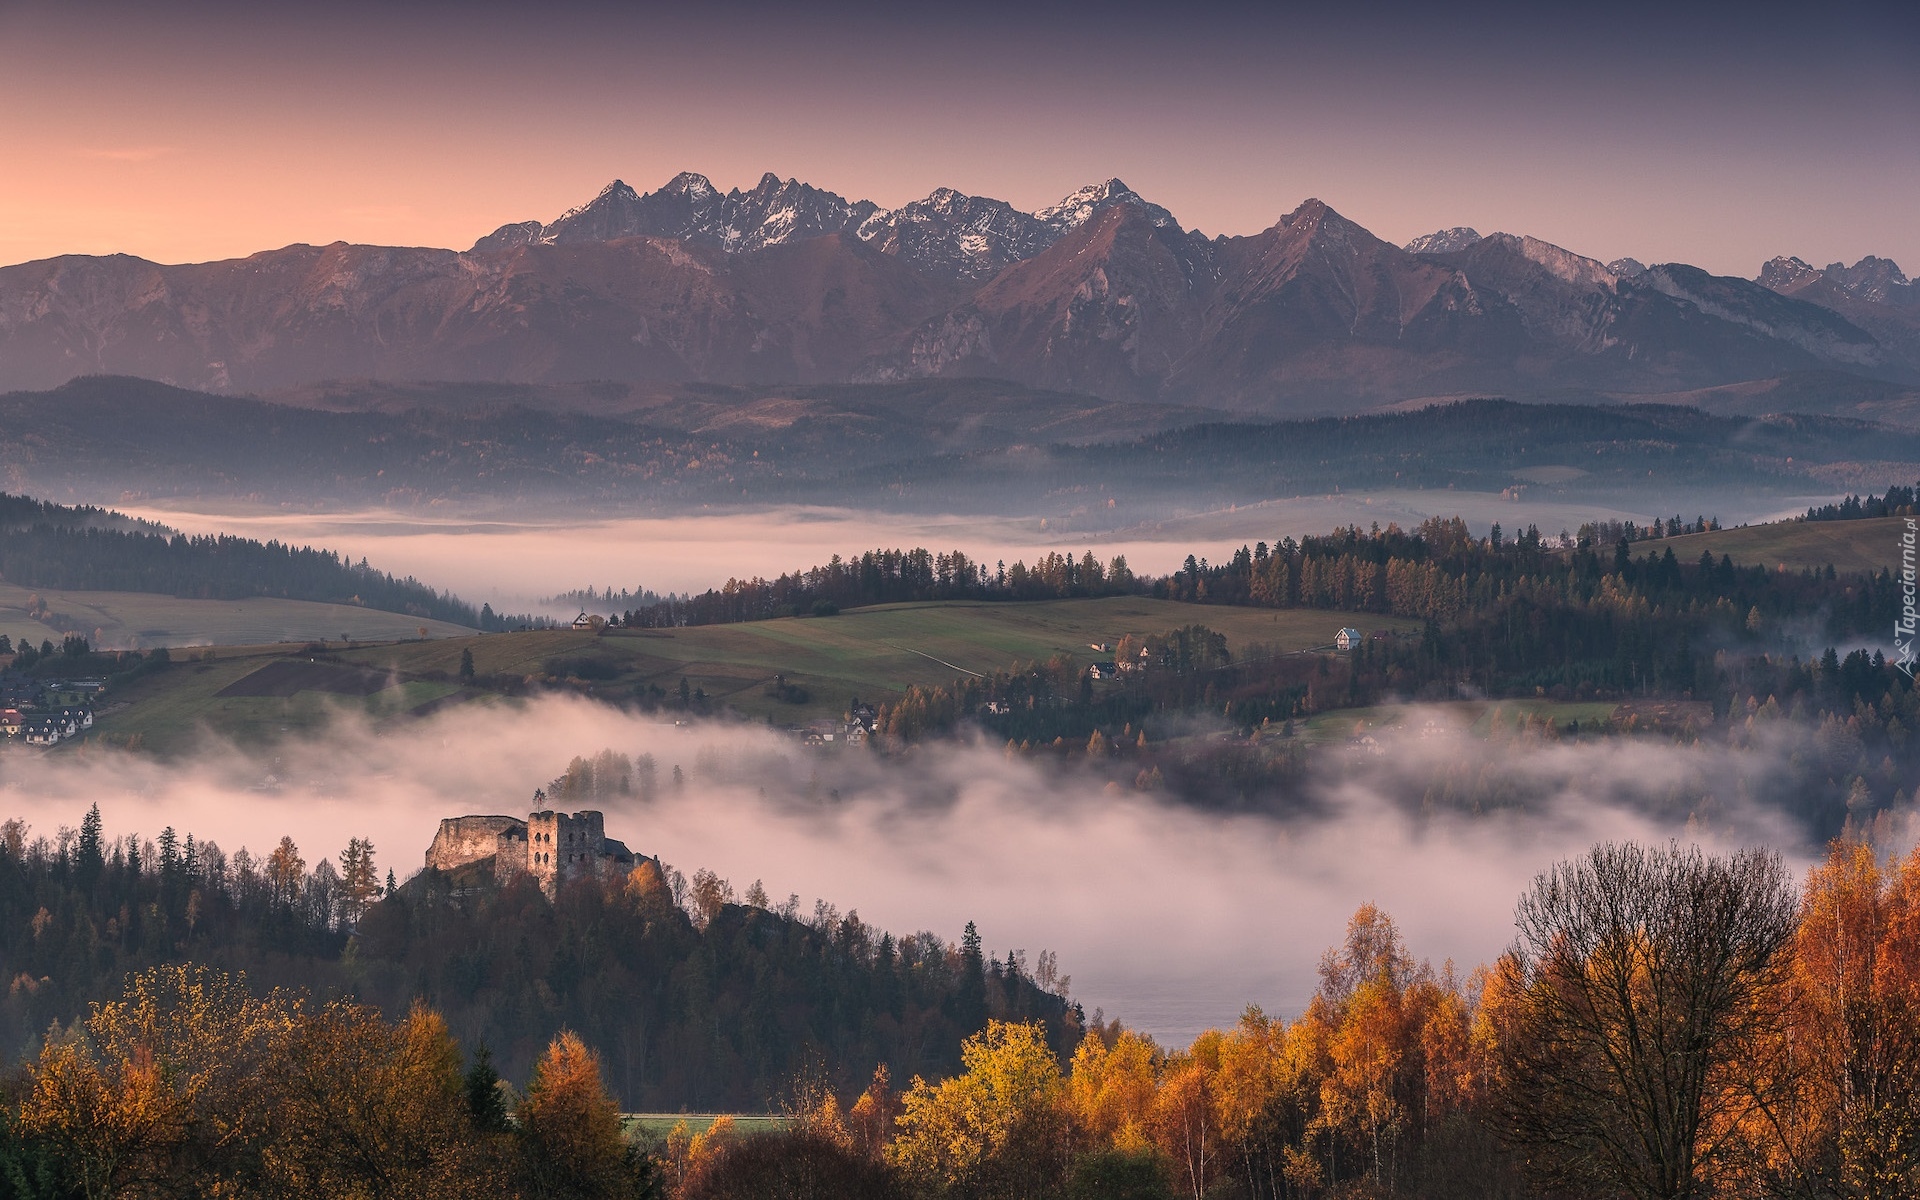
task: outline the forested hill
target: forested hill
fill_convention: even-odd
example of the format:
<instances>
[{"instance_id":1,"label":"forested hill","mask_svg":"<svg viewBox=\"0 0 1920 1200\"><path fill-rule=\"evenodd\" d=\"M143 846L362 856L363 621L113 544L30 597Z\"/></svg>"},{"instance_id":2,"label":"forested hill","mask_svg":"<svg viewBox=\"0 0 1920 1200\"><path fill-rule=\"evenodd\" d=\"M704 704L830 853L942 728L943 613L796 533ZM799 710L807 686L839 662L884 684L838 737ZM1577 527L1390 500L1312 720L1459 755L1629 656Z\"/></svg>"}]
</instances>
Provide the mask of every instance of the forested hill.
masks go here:
<instances>
[{"instance_id":1,"label":"forested hill","mask_svg":"<svg viewBox=\"0 0 1920 1200\"><path fill-rule=\"evenodd\" d=\"M522 1079L550 1038L569 1028L600 1053L608 1084L630 1110L765 1111L802 1072L824 1073L835 1087L855 1091L884 1063L898 1080L944 1077L960 1069L960 1043L992 1018L1044 1021L1057 1051L1069 1051L1083 1021L1074 1005L1022 969L1021 955L993 956L969 930L957 946L926 932L897 939L823 903L802 915L797 898L771 905L756 884L739 904L725 881L698 871L691 887L651 866L629 878L570 882L552 902L529 880L501 887L424 872L400 887L376 866L371 844L355 839L335 864L319 855L312 868L291 840L259 858L165 830L154 840L103 837L98 809L81 821L78 836L52 841L17 821L0 822L0 958L19 979L0 999L0 1068L34 1054L51 1021L70 1023L119 991L126 976L161 963L191 961L245 974L254 987L294 986L324 997L351 995L399 1019L418 998L440 1010L464 1045L489 1047L503 1073Z\"/></svg>"},{"instance_id":2,"label":"forested hill","mask_svg":"<svg viewBox=\"0 0 1920 1200\"><path fill-rule=\"evenodd\" d=\"M410 578L398 579L361 563L352 565L334 551L220 535L194 536L138 528L118 514L92 508L72 508L0 493L0 578L23 587L158 593L183 598L231 600L258 596L349 604L474 627L483 626L483 615L471 605Z\"/></svg>"},{"instance_id":3,"label":"forested hill","mask_svg":"<svg viewBox=\"0 0 1920 1200\"><path fill-rule=\"evenodd\" d=\"M118 512L89 505L66 506L51 502L0 492L0 528L11 529L43 524L63 528L94 528L155 533L171 533L166 527L153 522L137 519Z\"/></svg>"}]
</instances>

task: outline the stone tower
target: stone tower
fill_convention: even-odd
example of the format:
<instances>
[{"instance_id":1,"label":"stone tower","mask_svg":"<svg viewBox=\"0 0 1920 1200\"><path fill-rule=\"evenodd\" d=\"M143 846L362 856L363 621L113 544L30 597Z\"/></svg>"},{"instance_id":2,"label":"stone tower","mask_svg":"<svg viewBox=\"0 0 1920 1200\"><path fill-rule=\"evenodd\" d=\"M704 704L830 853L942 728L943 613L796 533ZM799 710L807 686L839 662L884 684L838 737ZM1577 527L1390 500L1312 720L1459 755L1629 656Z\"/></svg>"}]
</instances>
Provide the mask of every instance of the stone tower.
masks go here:
<instances>
[{"instance_id":1,"label":"stone tower","mask_svg":"<svg viewBox=\"0 0 1920 1200\"><path fill-rule=\"evenodd\" d=\"M602 812L590 810L568 814L549 810L531 813L526 824L528 870L550 896L554 894L561 883L582 876L592 876L601 872L601 860L607 849Z\"/></svg>"}]
</instances>

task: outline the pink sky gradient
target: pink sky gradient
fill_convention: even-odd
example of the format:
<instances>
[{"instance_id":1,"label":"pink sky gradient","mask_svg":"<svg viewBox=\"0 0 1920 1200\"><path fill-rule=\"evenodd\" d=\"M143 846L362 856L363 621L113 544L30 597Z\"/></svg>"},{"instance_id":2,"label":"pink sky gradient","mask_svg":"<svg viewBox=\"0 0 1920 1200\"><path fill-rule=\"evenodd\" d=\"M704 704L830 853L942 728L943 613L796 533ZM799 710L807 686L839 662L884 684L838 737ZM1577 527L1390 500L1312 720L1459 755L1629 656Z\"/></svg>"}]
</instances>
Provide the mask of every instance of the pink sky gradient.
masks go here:
<instances>
[{"instance_id":1,"label":"pink sky gradient","mask_svg":"<svg viewBox=\"0 0 1920 1200\"><path fill-rule=\"evenodd\" d=\"M687 13L638 5L533 10L508 6L138 7L9 3L0 17L0 262L120 251L171 263L230 257L300 241L465 246L505 221L553 218L618 176L646 191L686 168L747 188L766 170L891 207L945 185L1037 208L1086 183L1115 175L1205 233L1251 234L1314 195L1393 242L1455 223L1531 234L1603 260L1625 255L1750 276L1773 254L1796 254L1816 264L1880 253L1920 272L1920 77L1911 22L1874 10L1673 26L1611 8L1586 27L1514 13L1380 9L1365 19L1196 11L1176 21L1159 10L980 8L916 22L886 10L834 9L799 22L788 9L739 5Z\"/></svg>"}]
</instances>

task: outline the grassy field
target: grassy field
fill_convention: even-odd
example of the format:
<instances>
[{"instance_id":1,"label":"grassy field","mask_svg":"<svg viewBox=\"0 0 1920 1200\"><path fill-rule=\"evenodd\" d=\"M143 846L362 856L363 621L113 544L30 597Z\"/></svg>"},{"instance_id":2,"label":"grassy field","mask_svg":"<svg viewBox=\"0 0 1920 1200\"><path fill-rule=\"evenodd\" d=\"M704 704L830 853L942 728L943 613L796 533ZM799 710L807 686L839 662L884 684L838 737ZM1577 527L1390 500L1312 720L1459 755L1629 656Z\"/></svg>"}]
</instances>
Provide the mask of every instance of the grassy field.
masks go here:
<instances>
[{"instance_id":1,"label":"grassy field","mask_svg":"<svg viewBox=\"0 0 1920 1200\"><path fill-rule=\"evenodd\" d=\"M1657 544L1656 549L1670 546L1682 563L1696 562L1703 550L1731 557L1735 563L1793 570L1831 565L1840 572L1899 570L1903 518L1892 517L1849 521L1783 522L1680 536Z\"/></svg>"},{"instance_id":2,"label":"grassy field","mask_svg":"<svg viewBox=\"0 0 1920 1200\"><path fill-rule=\"evenodd\" d=\"M794 618L663 631L613 631L601 636L571 631L496 634L483 637L354 650L348 658L405 672L456 671L461 651L471 647L479 674L529 675L582 660L603 664L617 676L596 685L609 693L628 693L637 684L677 694L679 680L757 720L769 717L781 724L843 712L851 699L886 700L912 686L944 684L967 673L986 674L1021 660L1042 660L1062 652L1081 664L1112 659L1112 653L1092 650L1092 643L1114 644L1125 634L1152 634L1199 622L1227 635L1230 650L1241 656L1257 645L1284 651L1331 645L1337 629L1350 624L1365 630L1418 628L1416 623L1395 618L1310 610L1273 610L1203 606L1134 597L1016 603L957 602L876 606L825 618ZM808 694L805 703L788 703L767 693L776 673Z\"/></svg>"},{"instance_id":3,"label":"grassy field","mask_svg":"<svg viewBox=\"0 0 1920 1200\"><path fill-rule=\"evenodd\" d=\"M1312 716L1298 725L1298 735L1310 743L1340 743L1360 733L1402 730L1429 712L1441 714L1445 720L1463 724L1468 736L1487 737L1499 730L1513 731L1524 718L1550 719L1563 729L1576 721L1583 728L1604 727L1622 706L1614 701L1557 701L1546 699L1505 699L1495 701L1475 700L1426 703L1414 709L1398 706L1378 706L1337 710Z\"/></svg>"},{"instance_id":4,"label":"grassy field","mask_svg":"<svg viewBox=\"0 0 1920 1200\"><path fill-rule=\"evenodd\" d=\"M1330 645L1337 629L1350 624L1365 630L1414 628L1407 620L1332 612L1211 607L1132 597L992 604L962 602L881 606L824 618L798 618L662 631L592 633L558 630L328 648L341 661L394 674L395 683L360 697L329 692L324 670L304 690L285 686L286 646L224 647L197 655L108 698L93 734L165 754L186 749L203 728L248 745L315 727L330 713L346 708L389 719L462 691L456 684L417 677L456 675L462 650L471 650L479 676L588 675L599 694L623 699L650 685L676 697L681 679L706 694L714 712L725 708L782 725L843 713L853 697L885 702L914 685L943 685L968 672L984 673L1063 652L1080 664L1112 659L1090 645L1201 622L1225 634L1235 655L1261 647L1285 651ZM776 674L807 695L797 704L772 694ZM240 694L250 691L293 691L291 695Z\"/></svg>"},{"instance_id":5,"label":"grassy field","mask_svg":"<svg viewBox=\"0 0 1920 1200\"><path fill-rule=\"evenodd\" d=\"M101 648L141 648L162 646L243 645L339 638L344 633L356 640L385 641L418 637L423 626L429 637L461 636L474 632L461 626L351 606L269 598L228 601L180 599L149 593L69 591L24 588L0 582L0 631L15 640L60 642L64 634L53 625L28 615L35 597L68 628L81 633Z\"/></svg>"},{"instance_id":6,"label":"grassy field","mask_svg":"<svg viewBox=\"0 0 1920 1200\"><path fill-rule=\"evenodd\" d=\"M211 660L178 661L163 673L143 678L109 696L99 711L91 736L164 753L185 750L206 730L244 745L264 745L285 734L317 728L336 712L359 711L376 719L391 718L460 690L454 684L429 681L401 681L363 696L345 696L318 690L303 690L289 696L222 696L217 694L260 670L286 661L286 647L231 647L211 652Z\"/></svg>"},{"instance_id":7,"label":"grassy field","mask_svg":"<svg viewBox=\"0 0 1920 1200\"><path fill-rule=\"evenodd\" d=\"M638 1135L651 1139L663 1139L682 1121L687 1125L689 1133L697 1135L706 1131L722 1114L688 1114L645 1113L623 1115L628 1136ZM763 1114L723 1114L730 1117L738 1131L744 1134L755 1134L775 1131L787 1122L785 1117Z\"/></svg>"}]
</instances>

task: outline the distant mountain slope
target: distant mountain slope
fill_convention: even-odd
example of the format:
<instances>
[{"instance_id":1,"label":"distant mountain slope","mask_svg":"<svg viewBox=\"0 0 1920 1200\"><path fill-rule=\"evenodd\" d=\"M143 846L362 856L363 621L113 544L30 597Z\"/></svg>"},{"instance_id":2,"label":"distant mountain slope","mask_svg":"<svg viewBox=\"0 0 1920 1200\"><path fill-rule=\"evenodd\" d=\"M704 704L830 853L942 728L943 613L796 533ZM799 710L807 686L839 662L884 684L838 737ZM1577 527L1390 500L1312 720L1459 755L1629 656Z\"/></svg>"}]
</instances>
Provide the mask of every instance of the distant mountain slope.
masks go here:
<instances>
[{"instance_id":1,"label":"distant mountain slope","mask_svg":"<svg viewBox=\"0 0 1920 1200\"><path fill-rule=\"evenodd\" d=\"M93 376L48 391L0 393L0 475L14 487L61 500L108 495L126 503L153 497L226 496L340 505L457 502L469 507L509 510L521 503L644 502L663 508L738 501L770 490L826 488L809 503L847 503L843 485L822 486L821 479L880 470L863 488L889 487L885 467L943 455L1133 438L1215 415L1171 406L1119 405L1086 395L1043 391L991 380L924 381L858 386L595 385L584 413L576 389L444 383L403 387L367 382L303 390L281 403L185 390L134 378Z\"/></svg>"},{"instance_id":2,"label":"distant mountain slope","mask_svg":"<svg viewBox=\"0 0 1920 1200\"><path fill-rule=\"evenodd\" d=\"M98 259L71 257L0 269L0 385L47 387L88 372L139 375L185 386L253 391L345 378L547 381L580 380L843 381L884 334L924 319L951 303L951 289L853 238L835 235L773 246L738 258L685 242L636 236L612 242L527 245L494 255L352 246L295 246L229 262L169 268L122 256Z\"/></svg>"},{"instance_id":3,"label":"distant mountain slope","mask_svg":"<svg viewBox=\"0 0 1920 1200\"><path fill-rule=\"evenodd\" d=\"M70 256L0 268L0 387L45 388L90 372L135 375L218 392L299 389L338 379L556 384L593 380L651 384L813 384L982 376L1136 402L1191 404L1268 415L1336 412L1414 397L1494 393L1538 396L1566 388L1665 393L1822 369L1920 383L1920 309L1898 268L1880 259L1819 272L1789 259L1758 283L1714 276L1684 264L1601 263L1529 237L1452 228L1397 248L1314 199L1255 236L1206 238L1113 179L1033 213L947 189L892 210L768 174L753 190L721 192L702 176L684 173L648 194L618 182L555 221L505 225L466 251L345 245L292 246L229 261L168 267L125 256Z\"/></svg>"},{"instance_id":4,"label":"distant mountain slope","mask_svg":"<svg viewBox=\"0 0 1920 1200\"><path fill-rule=\"evenodd\" d=\"M0 471L15 488L62 500L108 497L122 504L200 499L347 510L372 504L445 516L516 520L556 516L664 514L774 504L820 505L862 511L1046 517L1079 528L1116 529L1200 508L1364 489L1447 489L1595 500L1637 511L1659 490L1731 489L1750 496L1815 495L1920 477L1920 431L1834 417L1723 417L1679 406L1473 401L1387 413L1276 423L1197 421L1220 414L1178 409L1186 420L1162 423L1166 410L972 380L772 390L689 387L630 396L632 407L589 414L467 402L450 384L395 395L373 389L326 395L327 410L188 392L141 380L88 378L49 392L0 394Z\"/></svg>"},{"instance_id":5,"label":"distant mountain slope","mask_svg":"<svg viewBox=\"0 0 1920 1200\"><path fill-rule=\"evenodd\" d=\"M1898 384L1830 371L1790 372L1776 377L1649 397L1663 403L1686 404L1719 415L1754 416L1787 413L1836 416L1876 422L1908 430L1920 429L1920 386Z\"/></svg>"},{"instance_id":6,"label":"distant mountain slope","mask_svg":"<svg viewBox=\"0 0 1920 1200\"><path fill-rule=\"evenodd\" d=\"M1764 264L1756 282L1774 292L1833 310L1908 362L1920 358L1920 285L1913 284L1893 261L1869 255L1850 267L1838 262L1819 270L1795 257L1778 257Z\"/></svg>"}]
</instances>

